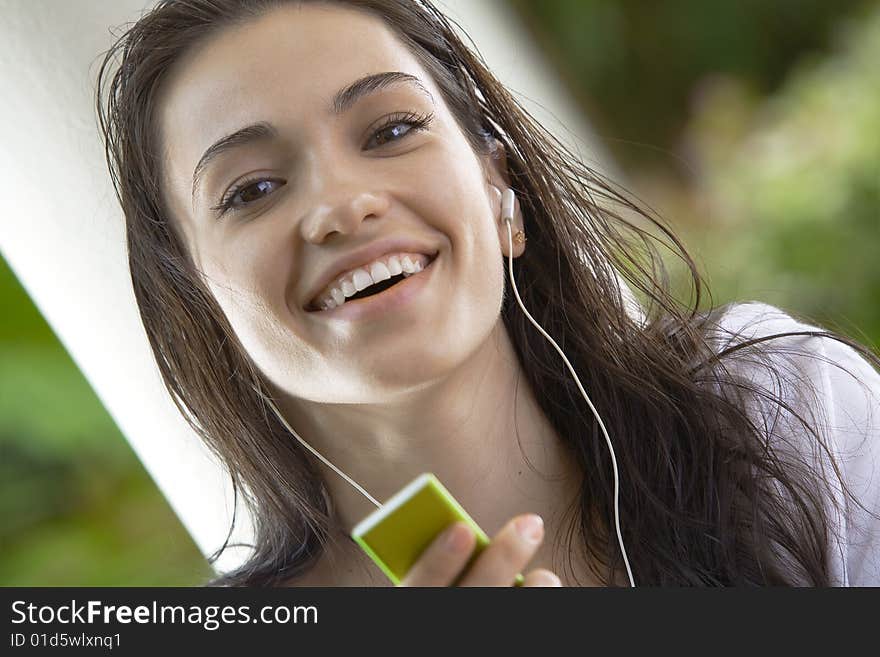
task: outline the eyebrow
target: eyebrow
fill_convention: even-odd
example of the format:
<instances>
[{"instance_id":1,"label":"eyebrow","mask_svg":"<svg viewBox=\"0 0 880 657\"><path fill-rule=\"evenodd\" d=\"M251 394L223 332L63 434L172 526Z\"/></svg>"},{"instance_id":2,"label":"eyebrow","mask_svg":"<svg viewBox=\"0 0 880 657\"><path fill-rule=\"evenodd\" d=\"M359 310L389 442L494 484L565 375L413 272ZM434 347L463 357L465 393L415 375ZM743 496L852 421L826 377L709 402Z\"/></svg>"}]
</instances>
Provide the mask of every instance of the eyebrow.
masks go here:
<instances>
[{"instance_id":1,"label":"eyebrow","mask_svg":"<svg viewBox=\"0 0 880 657\"><path fill-rule=\"evenodd\" d=\"M336 114L340 114L346 111L364 96L374 93L393 85L408 83L413 85L430 99L433 104L434 100L432 95L417 77L406 73L395 71L367 75L351 83L339 91L334 97L331 107L331 111Z\"/></svg>"},{"instance_id":2,"label":"eyebrow","mask_svg":"<svg viewBox=\"0 0 880 657\"><path fill-rule=\"evenodd\" d=\"M364 76L345 86L335 94L329 108L330 113L338 115L347 111L362 98L394 85L403 84L410 84L414 86L434 103L434 97L416 76L398 71L388 71ZM202 155L194 170L192 191L193 199L209 163L224 153L247 144L279 136L277 130L268 122L258 122L237 130L213 143Z\"/></svg>"},{"instance_id":3,"label":"eyebrow","mask_svg":"<svg viewBox=\"0 0 880 657\"><path fill-rule=\"evenodd\" d=\"M254 142L277 136L277 129L265 122L259 122L240 129L222 138L211 145L203 154L194 170L192 195L195 199L196 188L200 185L203 174L210 162L226 151Z\"/></svg>"}]
</instances>

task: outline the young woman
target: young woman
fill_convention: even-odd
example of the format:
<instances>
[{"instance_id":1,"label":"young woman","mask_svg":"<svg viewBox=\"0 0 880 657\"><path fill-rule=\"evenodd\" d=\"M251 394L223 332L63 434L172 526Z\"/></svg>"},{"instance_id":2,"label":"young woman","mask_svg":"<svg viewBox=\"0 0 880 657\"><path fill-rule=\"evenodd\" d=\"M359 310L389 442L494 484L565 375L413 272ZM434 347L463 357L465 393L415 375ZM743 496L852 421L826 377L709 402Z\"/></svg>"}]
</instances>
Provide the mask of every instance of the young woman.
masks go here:
<instances>
[{"instance_id":1,"label":"young woman","mask_svg":"<svg viewBox=\"0 0 880 657\"><path fill-rule=\"evenodd\" d=\"M229 585L382 585L388 582L348 536L351 528L373 508L362 492L383 501L421 472L434 472L492 538L491 545L469 565L474 536L455 524L430 546L402 583L406 585L510 585L521 571L527 585L880 585L878 496L880 432L870 413L880 407L879 360L867 348L754 302L699 312L702 290L699 274L676 237L608 181L586 167L531 119L432 5L422 0L273 1L168 0L135 23L107 54L99 75L98 106L112 178L126 217L130 268L140 313L168 391L194 428L224 463L255 520L256 540L249 561L211 583ZM672 299L656 250L638 215L660 227L691 270L696 294L691 308ZM639 290L645 307L633 309L623 279ZM556 342L572 367L526 316L525 308Z\"/></svg>"}]
</instances>

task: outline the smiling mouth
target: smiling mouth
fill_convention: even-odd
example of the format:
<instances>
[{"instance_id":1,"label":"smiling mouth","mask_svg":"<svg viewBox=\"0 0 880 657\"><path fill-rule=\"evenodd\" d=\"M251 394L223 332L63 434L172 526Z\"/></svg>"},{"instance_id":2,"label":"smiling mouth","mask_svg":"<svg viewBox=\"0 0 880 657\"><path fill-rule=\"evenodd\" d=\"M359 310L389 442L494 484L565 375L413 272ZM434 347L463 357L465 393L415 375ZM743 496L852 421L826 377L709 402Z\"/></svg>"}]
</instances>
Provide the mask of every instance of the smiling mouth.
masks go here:
<instances>
[{"instance_id":1,"label":"smiling mouth","mask_svg":"<svg viewBox=\"0 0 880 657\"><path fill-rule=\"evenodd\" d=\"M404 272L379 282L372 284L356 293L350 297L345 298L344 303L334 307L337 308L350 304L349 303L377 296L407 279L421 273L429 268L434 262L439 255L439 251L432 255L425 266L418 271L409 273ZM324 308L317 306L316 302L312 302L309 306L305 308L307 312L323 312L334 308Z\"/></svg>"}]
</instances>

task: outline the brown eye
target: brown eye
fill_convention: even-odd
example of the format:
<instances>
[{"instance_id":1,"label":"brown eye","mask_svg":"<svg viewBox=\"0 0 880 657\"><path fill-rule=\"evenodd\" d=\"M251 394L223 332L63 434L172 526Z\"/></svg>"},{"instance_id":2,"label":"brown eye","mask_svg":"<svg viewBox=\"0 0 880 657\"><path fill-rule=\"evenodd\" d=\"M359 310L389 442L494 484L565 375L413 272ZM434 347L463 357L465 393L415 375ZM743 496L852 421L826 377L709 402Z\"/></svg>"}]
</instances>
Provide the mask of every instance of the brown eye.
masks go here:
<instances>
[{"instance_id":1,"label":"brown eye","mask_svg":"<svg viewBox=\"0 0 880 657\"><path fill-rule=\"evenodd\" d=\"M238 210L271 194L279 188L286 184L285 181L276 179L256 178L258 179L247 180L229 190L219 205L211 208L218 211L221 216L230 210Z\"/></svg>"},{"instance_id":2,"label":"brown eye","mask_svg":"<svg viewBox=\"0 0 880 657\"><path fill-rule=\"evenodd\" d=\"M406 134L412 129L412 125L402 122L384 128L376 133L376 137L379 138L379 145L393 140ZM390 137L391 138L381 139L382 136Z\"/></svg>"},{"instance_id":3,"label":"brown eye","mask_svg":"<svg viewBox=\"0 0 880 657\"><path fill-rule=\"evenodd\" d=\"M368 147L381 146L391 142L399 141L412 132L416 132L427 129L433 119L433 114L424 115L411 112L396 114L388 117L384 124L377 129L368 143Z\"/></svg>"},{"instance_id":4,"label":"brown eye","mask_svg":"<svg viewBox=\"0 0 880 657\"><path fill-rule=\"evenodd\" d=\"M261 180L252 184L248 185L239 191L234 198L239 198L242 203L249 203L255 201L272 192L274 187L277 183L271 180Z\"/></svg>"}]
</instances>

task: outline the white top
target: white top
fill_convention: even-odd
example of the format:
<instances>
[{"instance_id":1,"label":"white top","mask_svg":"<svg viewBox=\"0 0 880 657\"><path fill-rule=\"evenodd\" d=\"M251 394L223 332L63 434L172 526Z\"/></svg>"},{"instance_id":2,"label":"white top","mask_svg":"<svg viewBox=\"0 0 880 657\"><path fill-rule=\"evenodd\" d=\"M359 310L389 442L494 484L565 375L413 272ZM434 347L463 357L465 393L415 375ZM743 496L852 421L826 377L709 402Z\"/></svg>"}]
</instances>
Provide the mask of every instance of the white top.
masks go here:
<instances>
[{"instance_id":1,"label":"white top","mask_svg":"<svg viewBox=\"0 0 880 657\"><path fill-rule=\"evenodd\" d=\"M772 431L771 443L782 457L786 450L798 450L801 457L808 456L811 463L818 463L835 487L826 507L832 520L829 530L829 570L835 586L880 586L880 423L880 374L852 348L830 338L811 336L792 336L758 344L761 349L771 347L766 357L783 372L779 379L771 377L765 366L746 348L723 359L728 368L782 397L809 422L814 422L838 461L844 481L859 501L878 518L874 518L843 496L827 455L789 412L768 405L752 416L758 427ZM778 308L763 303L750 302L732 305L720 320L718 349L753 338L787 331L820 331L824 329L800 322ZM809 397L810 386L815 386L815 397Z\"/></svg>"}]
</instances>

